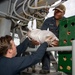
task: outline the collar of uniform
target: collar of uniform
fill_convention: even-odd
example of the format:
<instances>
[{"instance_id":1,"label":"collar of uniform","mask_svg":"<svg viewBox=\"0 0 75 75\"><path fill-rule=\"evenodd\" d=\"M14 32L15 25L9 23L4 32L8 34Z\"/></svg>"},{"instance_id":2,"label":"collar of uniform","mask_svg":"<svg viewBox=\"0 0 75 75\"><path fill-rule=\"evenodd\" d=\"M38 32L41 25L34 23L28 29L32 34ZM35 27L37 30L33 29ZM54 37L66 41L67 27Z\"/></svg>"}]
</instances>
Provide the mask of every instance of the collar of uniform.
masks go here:
<instances>
[{"instance_id":1,"label":"collar of uniform","mask_svg":"<svg viewBox=\"0 0 75 75\"><path fill-rule=\"evenodd\" d=\"M56 20L54 16L51 17L53 18L51 19Z\"/></svg>"}]
</instances>

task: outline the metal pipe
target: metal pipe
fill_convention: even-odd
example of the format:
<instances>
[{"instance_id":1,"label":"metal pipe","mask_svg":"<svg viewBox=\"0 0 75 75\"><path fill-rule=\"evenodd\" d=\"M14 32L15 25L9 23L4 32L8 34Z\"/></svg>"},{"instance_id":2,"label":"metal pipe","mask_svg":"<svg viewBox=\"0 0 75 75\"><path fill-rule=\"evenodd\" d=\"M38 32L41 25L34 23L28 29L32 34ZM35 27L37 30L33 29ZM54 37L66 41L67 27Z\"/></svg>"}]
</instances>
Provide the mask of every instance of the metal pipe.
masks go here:
<instances>
[{"instance_id":1,"label":"metal pipe","mask_svg":"<svg viewBox=\"0 0 75 75\"><path fill-rule=\"evenodd\" d=\"M26 3L26 0L25 0L22 8L24 14L32 18L39 20L43 20L44 18L39 19L41 18L37 18L27 13L26 12L24 8Z\"/></svg>"},{"instance_id":2,"label":"metal pipe","mask_svg":"<svg viewBox=\"0 0 75 75\"><path fill-rule=\"evenodd\" d=\"M28 8L33 9L38 9L49 8L53 8L57 6L58 6L64 2L66 1L62 1L57 4L58 5L50 6L45 6L35 7L31 7L30 5L30 1L32 0L29 0L28 3Z\"/></svg>"},{"instance_id":3,"label":"metal pipe","mask_svg":"<svg viewBox=\"0 0 75 75\"><path fill-rule=\"evenodd\" d=\"M35 0L35 7L37 7L38 1L39 0Z\"/></svg>"},{"instance_id":4,"label":"metal pipe","mask_svg":"<svg viewBox=\"0 0 75 75\"><path fill-rule=\"evenodd\" d=\"M48 46L47 51L72 51L72 46L63 46L59 47L49 47ZM25 51L30 52L35 52L36 51L38 47L36 48L29 48Z\"/></svg>"},{"instance_id":5,"label":"metal pipe","mask_svg":"<svg viewBox=\"0 0 75 75\"><path fill-rule=\"evenodd\" d=\"M8 14L10 14L11 8L11 0L9 0L8 9Z\"/></svg>"},{"instance_id":6,"label":"metal pipe","mask_svg":"<svg viewBox=\"0 0 75 75\"><path fill-rule=\"evenodd\" d=\"M21 6L22 6L23 3L23 10L24 14L32 18L36 18L38 20L43 20L44 18L39 19L41 18L37 18L31 15L26 13L24 9L24 8L26 4L24 3L27 3L27 0L26 0L22 2L16 6L16 9L17 9ZM15 10L15 13L18 17L23 18L21 16L16 13L16 12ZM40 16L45 17L45 15L41 15L40 13ZM11 15L13 12L12 10L12 12Z\"/></svg>"},{"instance_id":7,"label":"metal pipe","mask_svg":"<svg viewBox=\"0 0 75 75\"><path fill-rule=\"evenodd\" d=\"M19 17L19 18L24 20L29 21L29 19L23 17L18 14L17 13L15 10L16 4L18 0L16 0L13 7L13 10L17 17Z\"/></svg>"},{"instance_id":8,"label":"metal pipe","mask_svg":"<svg viewBox=\"0 0 75 75\"><path fill-rule=\"evenodd\" d=\"M75 75L75 39L72 43L72 75Z\"/></svg>"},{"instance_id":9,"label":"metal pipe","mask_svg":"<svg viewBox=\"0 0 75 75\"><path fill-rule=\"evenodd\" d=\"M4 12L0 11L0 14L2 14L6 16L7 14Z\"/></svg>"},{"instance_id":10,"label":"metal pipe","mask_svg":"<svg viewBox=\"0 0 75 75\"><path fill-rule=\"evenodd\" d=\"M15 7L17 8L23 5L24 1L20 3Z\"/></svg>"},{"instance_id":11,"label":"metal pipe","mask_svg":"<svg viewBox=\"0 0 75 75\"><path fill-rule=\"evenodd\" d=\"M19 20L23 22L25 21L23 20L22 20L14 16L10 15L7 14L1 11L0 10L1 17L14 19L15 20Z\"/></svg>"},{"instance_id":12,"label":"metal pipe","mask_svg":"<svg viewBox=\"0 0 75 75\"><path fill-rule=\"evenodd\" d=\"M11 19L14 24L18 24L18 26L24 26L28 24L26 24L16 23L18 22L13 19ZM23 22L22 20L21 22Z\"/></svg>"}]
</instances>

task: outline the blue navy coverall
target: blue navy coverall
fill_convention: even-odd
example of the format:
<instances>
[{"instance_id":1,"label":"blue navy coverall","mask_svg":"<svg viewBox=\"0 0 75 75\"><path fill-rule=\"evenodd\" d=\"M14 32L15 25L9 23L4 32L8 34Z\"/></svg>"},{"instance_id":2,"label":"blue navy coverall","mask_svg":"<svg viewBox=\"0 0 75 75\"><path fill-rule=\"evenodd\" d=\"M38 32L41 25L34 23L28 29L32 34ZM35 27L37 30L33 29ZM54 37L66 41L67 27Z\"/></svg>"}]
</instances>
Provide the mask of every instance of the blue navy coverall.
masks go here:
<instances>
[{"instance_id":1,"label":"blue navy coverall","mask_svg":"<svg viewBox=\"0 0 75 75\"><path fill-rule=\"evenodd\" d=\"M41 30L47 30L49 27L49 30L53 32L58 38L59 34L58 36L59 32L59 27L56 26L56 19L53 17L55 16L51 17L47 19L46 19L41 28ZM49 52L45 52L45 54L42 60L42 70L50 70L50 53Z\"/></svg>"},{"instance_id":2,"label":"blue navy coverall","mask_svg":"<svg viewBox=\"0 0 75 75\"><path fill-rule=\"evenodd\" d=\"M26 68L36 64L37 63L41 60L46 50L47 46L48 46L46 42L45 42L42 44L41 45L35 53L31 55L24 57L19 57L18 56L26 50L28 46L29 42L28 37L25 41L18 46L17 47L17 54L18 52L17 57L10 58L9 58L2 56L0 58L0 75L19 75L20 73L20 71L24 70Z\"/></svg>"}]
</instances>

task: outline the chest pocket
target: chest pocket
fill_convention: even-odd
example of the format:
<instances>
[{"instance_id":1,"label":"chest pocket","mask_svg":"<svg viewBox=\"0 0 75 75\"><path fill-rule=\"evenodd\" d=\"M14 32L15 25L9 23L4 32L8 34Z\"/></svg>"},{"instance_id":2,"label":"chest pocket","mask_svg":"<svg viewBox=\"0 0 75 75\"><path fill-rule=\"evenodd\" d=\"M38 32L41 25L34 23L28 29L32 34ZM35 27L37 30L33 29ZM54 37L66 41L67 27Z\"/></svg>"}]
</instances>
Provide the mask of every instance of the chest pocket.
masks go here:
<instances>
[{"instance_id":1,"label":"chest pocket","mask_svg":"<svg viewBox=\"0 0 75 75\"><path fill-rule=\"evenodd\" d=\"M51 24L48 25L50 26L48 26L50 31L52 31L58 38L58 27L55 26Z\"/></svg>"},{"instance_id":2,"label":"chest pocket","mask_svg":"<svg viewBox=\"0 0 75 75\"><path fill-rule=\"evenodd\" d=\"M49 26L48 26L50 31L54 32L56 29L53 24L49 24Z\"/></svg>"}]
</instances>

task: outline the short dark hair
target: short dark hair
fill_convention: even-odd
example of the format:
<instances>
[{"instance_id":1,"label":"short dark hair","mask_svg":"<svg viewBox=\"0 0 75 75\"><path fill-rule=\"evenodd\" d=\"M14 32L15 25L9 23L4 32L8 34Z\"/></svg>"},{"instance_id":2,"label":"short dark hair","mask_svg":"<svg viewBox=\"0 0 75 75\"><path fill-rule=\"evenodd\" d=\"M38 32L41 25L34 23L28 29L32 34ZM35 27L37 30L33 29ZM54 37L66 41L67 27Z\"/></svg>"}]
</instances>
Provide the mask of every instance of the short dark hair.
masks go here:
<instances>
[{"instance_id":1,"label":"short dark hair","mask_svg":"<svg viewBox=\"0 0 75 75\"><path fill-rule=\"evenodd\" d=\"M10 49L11 49L11 45L12 46L10 42L12 39L13 38L9 35L4 36L0 37L0 56L2 56L6 54L9 48Z\"/></svg>"}]
</instances>

